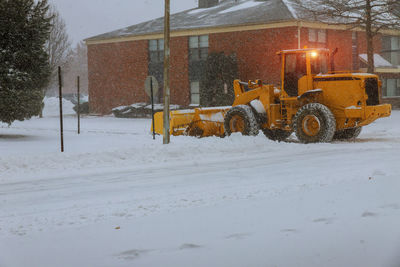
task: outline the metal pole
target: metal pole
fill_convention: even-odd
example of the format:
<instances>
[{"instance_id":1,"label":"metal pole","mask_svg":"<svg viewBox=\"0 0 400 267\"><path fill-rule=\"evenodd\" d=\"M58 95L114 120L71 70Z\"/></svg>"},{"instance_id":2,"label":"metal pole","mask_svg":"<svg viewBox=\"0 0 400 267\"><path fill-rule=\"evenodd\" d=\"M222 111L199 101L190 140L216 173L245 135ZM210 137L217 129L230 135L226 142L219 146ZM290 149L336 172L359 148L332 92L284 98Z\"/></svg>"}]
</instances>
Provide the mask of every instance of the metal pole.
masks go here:
<instances>
[{"instance_id":1,"label":"metal pole","mask_svg":"<svg viewBox=\"0 0 400 267\"><path fill-rule=\"evenodd\" d=\"M153 132L153 140L155 140L155 129L154 112L154 104L153 87L153 78L151 78L150 81L151 96L152 112L152 116Z\"/></svg>"},{"instance_id":2,"label":"metal pole","mask_svg":"<svg viewBox=\"0 0 400 267\"><path fill-rule=\"evenodd\" d=\"M170 98L169 75L169 70L170 48L170 0L165 0L165 5L164 28L164 88L163 92L164 96L164 101L163 124L163 144L170 144L170 119L169 112Z\"/></svg>"},{"instance_id":3,"label":"metal pole","mask_svg":"<svg viewBox=\"0 0 400 267\"><path fill-rule=\"evenodd\" d=\"M77 76L77 109L78 125L78 134L80 134L80 78L81 77Z\"/></svg>"},{"instance_id":4,"label":"metal pole","mask_svg":"<svg viewBox=\"0 0 400 267\"><path fill-rule=\"evenodd\" d=\"M60 129L61 147L61 152L64 152L63 127L63 117L62 100L62 81L61 72L61 68L59 65L58 69L58 73L59 91L59 99L60 117Z\"/></svg>"}]
</instances>

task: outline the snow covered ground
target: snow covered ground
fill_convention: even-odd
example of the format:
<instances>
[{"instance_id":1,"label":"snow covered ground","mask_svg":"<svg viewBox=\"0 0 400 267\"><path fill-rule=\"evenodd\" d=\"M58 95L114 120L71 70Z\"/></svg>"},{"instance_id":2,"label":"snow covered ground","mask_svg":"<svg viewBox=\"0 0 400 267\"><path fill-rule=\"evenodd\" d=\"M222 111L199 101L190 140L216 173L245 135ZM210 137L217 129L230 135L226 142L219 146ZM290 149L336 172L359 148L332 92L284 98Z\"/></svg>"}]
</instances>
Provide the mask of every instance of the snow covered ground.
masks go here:
<instances>
[{"instance_id":1,"label":"snow covered ground","mask_svg":"<svg viewBox=\"0 0 400 267\"><path fill-rule=\"evenodd\" d=\"M37 266L288 266L375 266L399 267L400 261L400 111L394 111L392 117L379 120L366 127L355 142L338 141L331 144L299 144L293 136L288 143L271 142L262 135L255 137L232 136L228 138L213 138L172 137L170 145L164 146L159 135L154 142L149 132L150 119L119 119L111 117L84 117L81 122L82 134L76 135L76 117L65 116L65 153L59 153L58 118L49 114L42 119L36 118L23 122L16 122L10 127L0 123L0 267Z\"/></svg>"}]
</instances>

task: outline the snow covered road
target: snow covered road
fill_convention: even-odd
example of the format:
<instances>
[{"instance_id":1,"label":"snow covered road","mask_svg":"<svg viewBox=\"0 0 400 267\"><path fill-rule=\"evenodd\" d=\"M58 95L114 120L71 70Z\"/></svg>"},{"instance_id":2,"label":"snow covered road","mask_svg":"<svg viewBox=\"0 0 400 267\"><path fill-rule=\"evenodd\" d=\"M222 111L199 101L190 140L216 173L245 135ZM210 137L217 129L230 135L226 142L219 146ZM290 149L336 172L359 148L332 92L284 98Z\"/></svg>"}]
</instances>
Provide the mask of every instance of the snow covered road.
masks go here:
<instances>
[{"instance_id":1,"label":"snow covered road","mask_svg":"<svg viewBox=\"0 0 400 267\"><path fill-rule=\"evenodd\" d=\"M154 142L148 132L150 120L128 120L88 117L82 121L83 133L80 137L74 133L74 117L66 117L66 154L58 153L57 119L53 118L37 119L16 123L10 128L3 126L0 131L0 266L261 266L382 266L395 267L400 265L400 165L400 112L395 111L391 118L381 120L366 128L355 142L340 142L308 145L298 144L294 137L287 143L271 142L261 135L254 137L207 138L173 137L171 146L162 146L160 136Z\"/></svg>"}]
</instances>

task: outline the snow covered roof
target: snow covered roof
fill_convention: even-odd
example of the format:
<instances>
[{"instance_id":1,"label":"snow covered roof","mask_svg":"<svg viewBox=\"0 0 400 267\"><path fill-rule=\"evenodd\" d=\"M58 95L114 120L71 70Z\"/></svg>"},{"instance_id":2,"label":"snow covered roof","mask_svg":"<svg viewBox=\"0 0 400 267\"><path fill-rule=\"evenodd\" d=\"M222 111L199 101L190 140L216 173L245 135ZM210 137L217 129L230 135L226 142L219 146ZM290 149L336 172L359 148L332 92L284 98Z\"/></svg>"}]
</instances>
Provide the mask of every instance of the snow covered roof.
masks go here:
<instances>
[{"instance_id":1,"label":"snow covered roof","mask_svg":"<svg viewBox=\"0 0 400 267\"><path fill-rule=\"evenodd\" d=\"M374 63L376 68L393 68L394 66L380 55L378 54L374 54ZM365 63L368 63L368 59L367 54L360 54L359 56L361 60Z\"/></svg>"},{"instance_id":2,"label":"snow covered roof","mask_svg":"<svg viewBox=\"0 0 400 267\"><path fill-rule=\"evenodd\" d=\"M299 8L290 0L220 0L220 3L216 6L208 8L195 8L171 15L171 30L173 31L198 29L216 27L220 27L259 24L297 20L298 16ZM86 41L91 41L102 40L132 36L162 33L164 28L164 17L153 20L114 31L99 35L86 39Z\"/></svg>"}]
</instances>

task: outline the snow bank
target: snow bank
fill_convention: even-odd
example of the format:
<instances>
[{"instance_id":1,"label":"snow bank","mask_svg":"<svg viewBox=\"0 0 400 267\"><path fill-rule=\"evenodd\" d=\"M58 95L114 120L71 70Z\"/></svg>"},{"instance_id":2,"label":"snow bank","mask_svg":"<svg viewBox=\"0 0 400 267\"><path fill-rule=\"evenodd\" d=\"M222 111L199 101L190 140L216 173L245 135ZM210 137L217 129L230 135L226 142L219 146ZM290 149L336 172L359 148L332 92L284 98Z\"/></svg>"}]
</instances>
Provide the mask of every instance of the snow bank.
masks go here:
<instances>
[{"instance_id":1,"label":"snow bank","mask_svg":"<svg viewBox=\"0 0 400 267\"><path fill-rule=\"evenodd\" d=\"M114 111L118 111L122 112L123 111L131 108L138 109L144 108L145 109L151 109L152 107L152 105L147 103L135 103L130 105L124 106L119 106L112 109ZM163 104L156 103L155 105L154 103L154 109L157 110L163 110ZM175 110L180 108L180 106L178 105L170 105L170 110Z\"/></svg>"},{"instance_id":2,"label":"snow bank","mask_svg":"<svg viewBox=\"0 0 400 267\"><path fill-rule=\"evenodd\" d=\"M59 116L59 98L55 97L45 97L44 102L45 105L43 111L43 116L46 117L50 117ZM62 104L63 106L63 115L72 115L76 114L74 110L73 111L74 104L68 100L67 100L63 98Z\"/></svg>"}]
</instances>

